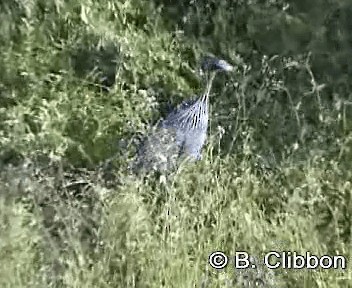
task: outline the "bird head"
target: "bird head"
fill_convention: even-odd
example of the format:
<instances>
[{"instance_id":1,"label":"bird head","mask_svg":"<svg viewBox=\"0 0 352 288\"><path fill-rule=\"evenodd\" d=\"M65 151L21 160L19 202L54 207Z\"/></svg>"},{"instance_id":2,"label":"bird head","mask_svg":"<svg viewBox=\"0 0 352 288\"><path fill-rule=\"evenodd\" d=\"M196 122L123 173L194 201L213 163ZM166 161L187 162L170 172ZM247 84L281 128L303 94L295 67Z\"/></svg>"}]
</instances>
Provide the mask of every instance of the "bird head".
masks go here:
<instances>
[{"instance_id":1,"label":"bird head","mask_svg":"<svg viewBox=\"0 0 352 288\"><path fill-rule=\"evenodd\" d=\"M217 73L222 71L227 72L233 71L234 67L226 61L212 56L206 56L208 57L204 57L201 63L200 72L201 76L205 76L204 78L206 86L204 94L209 95L212 85L214 78Z\"/></svg>"},{"instance_id":2,"label":"bird head","mask_svg":"<svg viewBox=\"0 0 352 288\"><path fill-rule=\"evenodd\" d=\"M229 72L233 70L233 66L226 61L222 59L219 59L215 57L210 56L206 56L202 61L201 65L201 69L203 73L210 72L217 72L222 71Z\"/></svg>"}]
</instances>

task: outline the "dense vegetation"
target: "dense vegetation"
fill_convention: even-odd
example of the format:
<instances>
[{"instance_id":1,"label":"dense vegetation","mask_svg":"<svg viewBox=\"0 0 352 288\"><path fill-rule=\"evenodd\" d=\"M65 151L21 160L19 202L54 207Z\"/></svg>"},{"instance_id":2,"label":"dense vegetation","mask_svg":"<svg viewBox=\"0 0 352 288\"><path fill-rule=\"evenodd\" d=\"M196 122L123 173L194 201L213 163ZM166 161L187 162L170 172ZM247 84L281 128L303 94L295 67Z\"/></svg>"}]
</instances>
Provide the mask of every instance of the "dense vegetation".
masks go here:
<instances>
[{"instance_id":1,"label":"dense vegetation","mask_svg":"<svg viewBox=\"0 0 352 288\"><path fill-rule=\"evenodd\" d=\"M208 255L217 249L233 256L236 250L245 250L258 257L268 250L309 251L317 255L344 255L351 260L352 242L351 220L352 212L351 185L352 99L352 2L348 0L249 0L169 1L111 0L107 1L16 0L0 1L0 287L259 287L352 287L352 270L329 270L303 271L265 270L248 274L237 271L230 265L222 271L215 270L208 265ZM126 168L136 149L137 140L148 133L148 128L172 106L202 90L202 82L198 72L198 61L206 54L216 55L234 64L236 72L217 77L211 100L211 119L208 142L200 162L184 165L169 180L151 175L146 178L131 175Z\"/></svg>"}]
</instances>

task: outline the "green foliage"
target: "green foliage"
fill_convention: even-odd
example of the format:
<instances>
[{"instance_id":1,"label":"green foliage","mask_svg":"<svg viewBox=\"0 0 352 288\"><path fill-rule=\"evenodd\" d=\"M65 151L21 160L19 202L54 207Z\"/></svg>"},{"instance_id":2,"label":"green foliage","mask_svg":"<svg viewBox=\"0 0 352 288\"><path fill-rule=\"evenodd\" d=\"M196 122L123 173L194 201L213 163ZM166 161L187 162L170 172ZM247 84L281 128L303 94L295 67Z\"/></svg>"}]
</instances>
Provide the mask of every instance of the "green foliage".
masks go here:
<instances>
[{"instance_id":1,"label":"green foliage","mask_svg":"<svg viewBox=\"0 0 352 288\"><path fill-rule=\"evenodd\" d=\"M262 0L240 1L211 0L207 1L181 0L68 1L18 0L0 2L0 286L7 287L234 287L240 277L232 266L219 273L207 264L209 253L221 249L231 256L238 250L246 250L258 256L269 250L310 251L314 254L341 254L351 259L351 204L352 78L351 20L352 4L348 0L280 1ZM202 83L198 70L198 61L207 52L222 57L236 66L234 74L217 76L211 100L211 118L208 143L203 152L203 161L185 165L170 179L132 176L125 169L135 152L134 139L147 133L151 124L166 114L169 107L201 91ZM345 271L326 270L294 272L279 270L266 274L274 287L349 287L352 276L350 268Z\"/></svg>"}]
</instances>

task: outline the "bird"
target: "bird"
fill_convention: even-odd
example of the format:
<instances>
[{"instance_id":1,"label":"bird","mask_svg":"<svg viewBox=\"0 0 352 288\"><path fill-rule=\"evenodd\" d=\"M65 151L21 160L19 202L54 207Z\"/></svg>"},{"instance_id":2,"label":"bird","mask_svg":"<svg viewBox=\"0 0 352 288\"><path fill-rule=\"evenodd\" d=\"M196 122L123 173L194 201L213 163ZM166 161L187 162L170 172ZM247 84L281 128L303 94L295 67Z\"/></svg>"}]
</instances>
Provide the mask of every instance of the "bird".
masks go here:
<instances>
[{"instance_id":1,"label":"bird","mask_svg":"<svg viewBox=\"0 0 352 288\"><path fill-rule=\"evenodd\" d=\"M201 70L206 79L204 91L200 96L183 101L180 105L170 112L165 118L158 121L158 124L153 127L151 131L139 147L133 170L138 171L155 171L164 172L176 169L180 159L185 158L197 161L202 158L201 152L207 137L207 133L209 117L209 97L214 79L218 72L222 71L227 72L233 71L233 66L226 61L213 56L205 56L201 64Z\"/></svg>"}]
</instances>

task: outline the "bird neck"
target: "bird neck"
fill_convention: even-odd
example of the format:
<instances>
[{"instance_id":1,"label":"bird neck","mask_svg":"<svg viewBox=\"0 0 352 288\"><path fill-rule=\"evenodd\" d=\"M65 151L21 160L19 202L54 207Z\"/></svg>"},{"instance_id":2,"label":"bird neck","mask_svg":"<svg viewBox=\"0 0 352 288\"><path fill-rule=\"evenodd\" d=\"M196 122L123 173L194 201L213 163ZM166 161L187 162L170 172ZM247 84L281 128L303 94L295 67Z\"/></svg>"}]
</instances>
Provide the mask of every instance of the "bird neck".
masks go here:
<instances>
[{"instance_id":1,"label":"bird neck","mask_svg":"<svg viewBox=\"0 0 352 288\"><path fill-rule=\"evenodd\" d=\"M202 101L204 101L208 102L208 100L212 86L212 84L216 74L215 72L209 72L211 73L207 75L207 77L206 81L207 81L205 90L202 96Z\"/></svg>"}]
</instances>

